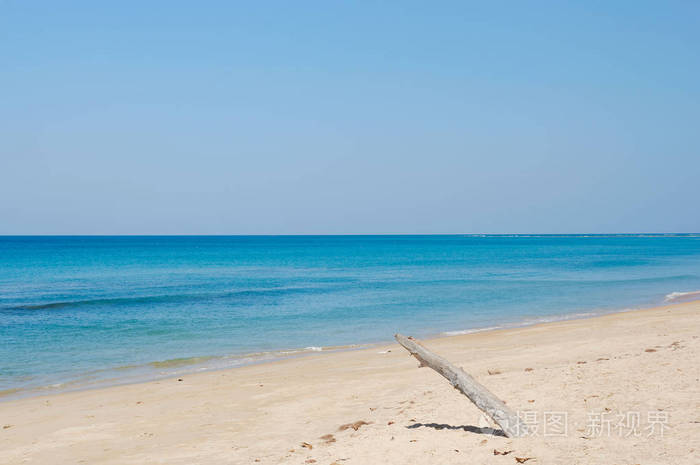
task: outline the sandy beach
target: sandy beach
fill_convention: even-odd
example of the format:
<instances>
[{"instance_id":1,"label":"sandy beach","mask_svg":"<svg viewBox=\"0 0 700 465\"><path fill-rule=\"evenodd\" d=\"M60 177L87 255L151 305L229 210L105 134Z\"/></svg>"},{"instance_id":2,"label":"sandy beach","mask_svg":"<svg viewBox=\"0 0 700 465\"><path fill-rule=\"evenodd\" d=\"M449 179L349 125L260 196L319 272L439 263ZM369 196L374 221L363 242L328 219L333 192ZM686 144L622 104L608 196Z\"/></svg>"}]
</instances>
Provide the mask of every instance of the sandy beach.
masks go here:
<instances>
[{"instance_id":1,"label":"sandy beach","mask_svg":"<svg viewBox=\"0 0 700 465\"><path fill-rule=\"evenodd\" d=\"M530 438L505 439L466 398L453 389L444 378L427 368L417 369L417 362L398 344L311 356L151 382L0 402L0 463L176 464L223 463L299 464L448 463L621 464L700 464L700 301L596 317L427 340L425 345L463 368L519 412L535 431Z\"/></svg>"}]
</instances>

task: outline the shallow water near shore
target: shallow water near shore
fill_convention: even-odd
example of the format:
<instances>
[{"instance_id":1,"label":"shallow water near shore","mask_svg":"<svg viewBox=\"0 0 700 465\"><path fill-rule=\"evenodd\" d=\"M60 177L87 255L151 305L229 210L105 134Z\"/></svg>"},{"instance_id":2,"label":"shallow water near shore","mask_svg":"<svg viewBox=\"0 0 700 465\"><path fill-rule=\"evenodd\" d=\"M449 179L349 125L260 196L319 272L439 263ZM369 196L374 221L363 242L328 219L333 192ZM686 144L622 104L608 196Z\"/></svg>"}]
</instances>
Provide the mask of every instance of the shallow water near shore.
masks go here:
<instances>
[{"instance_id":1,"label":"shallow water near shore","mask_svg":"<svg viewBox=\"0 0 700 465\"><path fill-rule=\"evenodd\" d=\"M7 398L29 393L141 380L195 371L236 366L331 349L337 350L390 340L395 331L420 336L454 334L637 308L697 298L700 287L700 237L693 235L624 235L620 236L428 236L130 237L0 237L0 392Z\"/></svg>"}]
</instances>

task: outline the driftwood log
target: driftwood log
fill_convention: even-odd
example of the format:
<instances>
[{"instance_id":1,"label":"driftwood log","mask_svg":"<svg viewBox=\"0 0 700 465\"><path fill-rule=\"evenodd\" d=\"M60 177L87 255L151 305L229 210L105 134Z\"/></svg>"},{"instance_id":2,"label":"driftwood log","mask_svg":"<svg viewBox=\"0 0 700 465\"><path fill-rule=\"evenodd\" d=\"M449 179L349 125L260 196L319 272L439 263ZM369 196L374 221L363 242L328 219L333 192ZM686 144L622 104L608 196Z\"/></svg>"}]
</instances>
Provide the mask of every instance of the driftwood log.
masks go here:
<instances>
[{"instance_id":1,"label":"driftwood log","mask_svg":"<svg viewBox=\"0 0 700 465\"><path fill-rule=\"evenodd\" d=\"M462 369L455 366L445 359L431 352L414 339L397 333L394 338L420 362L420 367L428 366L443 376L458 390L470 399L478 408L489 416L500 426L507 437L521 437L528 434L528 429L524 422L498 398Z\"/></svg>"}]
</instances>

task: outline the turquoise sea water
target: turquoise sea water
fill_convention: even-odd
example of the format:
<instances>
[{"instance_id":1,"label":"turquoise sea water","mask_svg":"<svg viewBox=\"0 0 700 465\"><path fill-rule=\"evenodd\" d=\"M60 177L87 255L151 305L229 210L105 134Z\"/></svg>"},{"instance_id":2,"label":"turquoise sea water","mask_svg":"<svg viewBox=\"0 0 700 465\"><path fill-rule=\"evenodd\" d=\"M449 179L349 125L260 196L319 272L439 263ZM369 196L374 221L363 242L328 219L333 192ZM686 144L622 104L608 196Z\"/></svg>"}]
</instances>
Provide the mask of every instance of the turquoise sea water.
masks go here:
<instances>
[{"instance_id":1,"label":"turquoise sea water","mask_svg":"<svg viewBox=\"0 0 700 465\"><path fill-rule=\"evenodd\" d=\"M0 388L5 398L31 393L129 381L266 360L325 348L388 341L396 331L422 336L520 324L655 305L690 297L681 293L700 290L700 237L693 235L668 236L388 236L188 237L0 237Z\"/></svg>"}]
</instances>

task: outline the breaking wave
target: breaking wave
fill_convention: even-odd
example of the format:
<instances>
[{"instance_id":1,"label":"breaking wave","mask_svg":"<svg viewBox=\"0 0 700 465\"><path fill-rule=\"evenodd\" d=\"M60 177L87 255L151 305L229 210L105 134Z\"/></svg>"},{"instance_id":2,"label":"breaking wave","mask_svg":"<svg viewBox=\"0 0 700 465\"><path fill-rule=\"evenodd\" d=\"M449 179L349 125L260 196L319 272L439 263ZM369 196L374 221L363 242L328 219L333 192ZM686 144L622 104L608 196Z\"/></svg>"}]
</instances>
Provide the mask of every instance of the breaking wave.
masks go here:
<instances>
[{"instance_id":1,"label":"breaking wave","mask_svg":"<svg viewBox=\"0 0 700 465\"><path fill-rule=\"evenodd\" d=\"M665 302L675 302L679 301L688 300L700 299L700 290L696 291L682 292L674 292L670 293L665 296Z\"/></svg>"}]
</instances>

